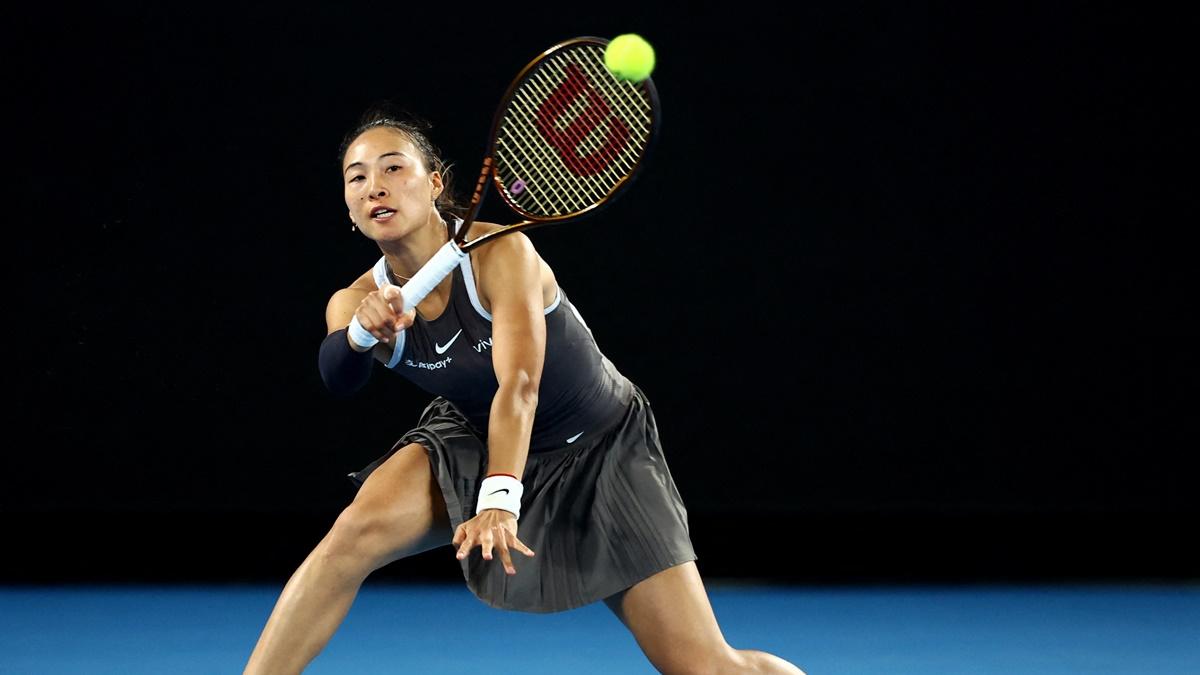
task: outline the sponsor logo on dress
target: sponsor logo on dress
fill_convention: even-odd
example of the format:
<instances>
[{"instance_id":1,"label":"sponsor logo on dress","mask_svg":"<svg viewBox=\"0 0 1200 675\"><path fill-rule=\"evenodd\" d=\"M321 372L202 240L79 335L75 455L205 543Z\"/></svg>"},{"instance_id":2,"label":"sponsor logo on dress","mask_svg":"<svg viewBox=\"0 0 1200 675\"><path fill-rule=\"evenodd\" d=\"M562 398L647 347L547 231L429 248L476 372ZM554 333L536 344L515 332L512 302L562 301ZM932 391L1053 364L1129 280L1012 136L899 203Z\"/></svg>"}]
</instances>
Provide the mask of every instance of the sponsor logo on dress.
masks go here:
<instances>
[{"instance_id":1,"label":"sponsor logo on dress","mask_svg":"<svg viewBox=\"0 0 1200 675\"><path fill-rule=\"evenodd\" d=\"M448 357L442 360L430 363L424 362L415 362L410 359L405 359L404 363L406 366L420 369L433 370L444 368L448 366L454 358L452 357Z\"/></svg>"},{"instance_id":2,"label":"sponsor logo on dress","mask_svg":"<svg viewBox=\"0 0 1200 675\"><path fill-rule=\"evenodd\" d=\"M435 349L438 355L444 354L457 339L462 332L461 327L459 330L444 346L439 344L435 343Z\"/></svg>"}]
</instances>

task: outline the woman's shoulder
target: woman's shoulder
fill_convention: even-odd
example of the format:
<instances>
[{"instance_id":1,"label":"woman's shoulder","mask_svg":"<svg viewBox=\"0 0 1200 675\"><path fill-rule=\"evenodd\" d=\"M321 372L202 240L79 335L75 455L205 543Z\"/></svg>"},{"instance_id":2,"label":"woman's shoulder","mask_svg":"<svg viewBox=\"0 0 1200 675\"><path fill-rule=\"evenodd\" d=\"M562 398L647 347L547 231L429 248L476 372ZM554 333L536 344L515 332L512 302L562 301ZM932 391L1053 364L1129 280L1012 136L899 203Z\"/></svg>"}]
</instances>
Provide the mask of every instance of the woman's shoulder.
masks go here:
<instances>
[{"instance_id":1,"label":"woman's shoulder","mask_svg":"<svg viewBox=\"0 0 1200 675\"><path fill-rule=\"evenodd\" d=\"M477 258L481 260L507 260L524 255L537 255L533 242L524 232L516 231L496 238L490 242L476 249ZM473 240L500 230L506 227L495 223L477 222L473 225L468 239Z\"/></svg>"},{"instance_id":2,"label":"woman's shoulder","mask_svg":"<svg viewBox=\"0 0 1200 675\"><path fill-rule=\"evenodd\" d=\"M495 223L480 221L475 221L471 226L467 237L469 241L505 228L506 226Z\"/></svg>"},{"instance_id":3,"label":"woman's shoulder","mask_svg":"<svg viewBox=\"0 0 1200 675\"><path fill-rule=\"evenodd\" d=\"M340 301L352 301L356 304L365 296L371 292L377 290L377 286L374 279L373 269L369 269L354 280L346 287L335 290L331 295L329 303L332 305Z\"/></svg>"},{"instance_id":4,"label":"woman's shoulder","mask_svg":"<svg viewBox=\"0 0 1200 675\"><path fill-rule=\"evenodd\" d=\"M529 237L523 232L517 231L497 238L473 251L472 265L475 269L476 280L485 304L490 307L492 284L506 285L510 282L512 270L524 267L533 273L542 289L546 304L552 303L557 291L557 280L550 266L539 254ZM488 223L476 223L482 226L478 231L471 231L471 239L502 229L504 226Z\"/></svg>"}]
</instances>

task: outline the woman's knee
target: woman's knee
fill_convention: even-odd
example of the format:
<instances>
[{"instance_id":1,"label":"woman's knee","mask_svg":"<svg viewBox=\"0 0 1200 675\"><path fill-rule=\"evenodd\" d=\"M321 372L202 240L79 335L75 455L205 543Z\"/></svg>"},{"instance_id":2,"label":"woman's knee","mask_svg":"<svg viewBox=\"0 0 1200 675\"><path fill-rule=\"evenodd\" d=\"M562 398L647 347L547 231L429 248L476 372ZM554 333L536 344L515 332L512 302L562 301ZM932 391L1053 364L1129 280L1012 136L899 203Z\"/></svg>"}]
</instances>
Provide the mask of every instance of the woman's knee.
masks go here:
<instances>
[{"instance_id":1,"label":"woman's knee","mask_svg":"<svg viewBox=\"0 0 1200 675\"><path fill-rule=\"evenodd\" d=\"M744 669L746 664L737 651L727 644L711 646L707 649L700 650L675 647L659 650L655 654L647 653L648 658L657 671L666 675L727 675L733 673L742 673L755 672Z\"/></svg>"},{"instance_id":2,"label":"woman's knee","mask_svg":"<svg viewBox=\"0 0 1200 675\"><path fill-rule=\"evenodd\" d=\"M660 655L656 658L651 658L651 662L660 673L675 675L749 675L759 673L793 673L797 675L806 674L789 662L767 653L751 650L737 650L726 643L712 646L706 650L690 650L676 649Z\"/></svg>"},{"instance_id":3,"label":"woman's knee","mask_svg":"<svg viewBox=\"0 0 1200 675\"><path fill-rule=\"evenodd\" d=\"M325 556L367 561L388 555L390 549L404 546L405 542L393 534L403 528L387 521L394 516L355 503L340 512L325 542L324 550Z\"/></svg>"}]
</instances>

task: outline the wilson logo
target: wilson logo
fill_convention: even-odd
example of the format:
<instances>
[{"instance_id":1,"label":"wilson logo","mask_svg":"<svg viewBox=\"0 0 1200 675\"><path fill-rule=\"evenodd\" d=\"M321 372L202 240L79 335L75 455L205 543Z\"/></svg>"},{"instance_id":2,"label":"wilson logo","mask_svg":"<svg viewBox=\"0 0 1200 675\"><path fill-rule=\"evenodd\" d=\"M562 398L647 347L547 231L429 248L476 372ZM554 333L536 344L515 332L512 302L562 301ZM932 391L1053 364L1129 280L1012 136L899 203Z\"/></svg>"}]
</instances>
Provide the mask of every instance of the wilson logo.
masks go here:
<instances>
[{"instance_id":1,"label":"wilson logo","mask_svg":"<svg viewBox=\"0 0 1200 675\"><path fill-rule=\"evenodd\" d=\"M567 168L578 176L589 176L607 170L629 142L630 131L623 121L612 114L608 103L591 84L586 74L574 63L566 65L566 78L537 109L536 124L542 136L555 147ZM580 155L580 145L602 124L607 124L605 142L587 155ZM586 105L580 106L576 117L561 126L558 121L581 97L586 99Z\"/></svg>"}]
</instances>

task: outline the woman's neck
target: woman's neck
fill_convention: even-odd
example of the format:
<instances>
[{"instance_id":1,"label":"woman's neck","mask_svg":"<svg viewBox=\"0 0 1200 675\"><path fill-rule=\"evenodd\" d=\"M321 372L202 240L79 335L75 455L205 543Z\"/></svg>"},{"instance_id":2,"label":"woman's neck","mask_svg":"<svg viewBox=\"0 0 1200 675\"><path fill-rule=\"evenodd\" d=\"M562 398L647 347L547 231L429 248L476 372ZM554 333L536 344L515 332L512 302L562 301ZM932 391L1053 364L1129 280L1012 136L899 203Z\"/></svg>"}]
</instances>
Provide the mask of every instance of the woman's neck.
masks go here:
<instances>
[{"instance_id":1,"label":"woman's neck","mask_svg":"<svg viewBox=\"0 0 1200 675\"><path fill-rule=\"evenodd\" d=\"M402 240L393 242L379 242L380 249L386 257L389 270L402 283L412 277L450 238L448 226L435 211L426 225L417 229Z\"/></svg>"}]
</instances>

